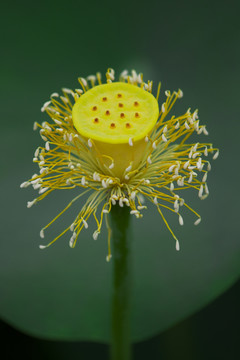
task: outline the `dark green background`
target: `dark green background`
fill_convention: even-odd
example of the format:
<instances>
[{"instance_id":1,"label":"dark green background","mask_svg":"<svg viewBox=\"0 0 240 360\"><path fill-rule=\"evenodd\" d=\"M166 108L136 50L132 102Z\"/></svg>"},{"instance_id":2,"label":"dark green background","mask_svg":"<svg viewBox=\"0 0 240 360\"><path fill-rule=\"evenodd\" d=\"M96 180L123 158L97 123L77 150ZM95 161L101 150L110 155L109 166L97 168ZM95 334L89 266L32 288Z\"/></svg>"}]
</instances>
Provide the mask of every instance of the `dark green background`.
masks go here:
<instances>
[{"instance_id":1,"label":"dark green background","mask_svg":"<svg viewBox=\"0 0 240 360\"><path fill-rule=\"evenodd\" d=\"M97 71L104 73L108 67L112 67L118 72L126 68L144 72L145 79L162 80L163 89L183 89L184 97L175 110L179 113L189 107L198 108L202 123L206 123L210 134L208 139L221 149L219 160L213 163L213 170L209 177L210 197L203 202L189 196L190 203L201 213L203 220L198 229L192 226L193 218L186 216L185 226L180 229L176 221L170 219L181 241L182 250L180 256L174 252L174 243L156 215L151 212L138 223L134 222L135 237L134 242L136 268L138 273L135 286L136 295L142 296L142 283L149 284L145 292L156 292L160 303L161 288L157 285L173 279L168 264L176 264L176 277L180 300L184 309L183 290L193 287L188 296L196 296L200 304L190 309L186 308L178 321L202 306L236 281L239 275L239 149L239 32L239 6L237 1L174 1L168 2L52 1L16 1L3 4L1 12L1 33L3 37L1 48L1 175L1 313L3 320L20 316L22 309L26 309L27 290L34 300L28 310L28 324L36 311L44 312L41 306L41 296L46 299L51 290L61 291L61 281L70 283L65 292L63 300L70 304L77 284L71 284L71 271L75 274L79 272L79 283L86 281L86 273L91 283L94 303L103 283L110 278L109 269L103 261L106 253L104 238L97 245L92 243L90 234L82 236L82 243L89 241L88 245L77 246L74 255L67 247L67 238L40 255L37 247L39 243L38 230L70 199L68 194L59 194L30 210L24 206L34 195L32 191L19 189L19 184L31 175L35 170L31 162L33 151L40 142L38 134L32 132L32 121L44 119L39 109L53 91L59 91L61 87L77 87L77 76L86 76ZM150 323L155 311L154 307L150 316L135 319L136 323L144 320L151 330L147 336L156 335L160 328ZM224 338L227 342L236 333L236 324L231 320L226 326ZM183 341L187 348L194 352L196 346L189 334ZM205 323L199 323L198 335L205 334L208 322L206 317ZM94 323L98 315L95 308L90 326L102 327L101 323ZM170 339L164 342L167 354L172 345ZM58 311L58 304L53 304L50 296L48 306ZM38 282L42 284L42 276L46 277L45 286L39 289ZM205 300L205 282L210 289ZM199 268L203 269L203 278L198 278ZM100 296L99 303L100 309L105 299ZM139 332L139 338L144 338L146 334ZM155 346L154 351L155 357L159 348ZM169 325L174 325L174 313L173 318ZM93 339L99 340L98 332ZM99 276L94 284L96 272ZM137 309L142 310L140 301ZM54 235L50 231L49 238Z\"/></svg>"}]
</instances>

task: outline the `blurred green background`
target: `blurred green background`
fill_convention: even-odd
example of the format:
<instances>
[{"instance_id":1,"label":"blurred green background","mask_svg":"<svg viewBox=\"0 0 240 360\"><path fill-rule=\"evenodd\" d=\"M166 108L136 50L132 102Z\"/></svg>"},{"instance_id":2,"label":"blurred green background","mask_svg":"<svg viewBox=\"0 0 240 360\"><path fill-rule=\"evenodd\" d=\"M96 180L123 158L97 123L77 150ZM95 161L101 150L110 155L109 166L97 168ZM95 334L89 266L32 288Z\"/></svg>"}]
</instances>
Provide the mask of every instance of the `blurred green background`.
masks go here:
<instances>
[{"instance_id":1,"label":"blurred green background","mask_svg":"<svg viewBox=\"0 0 240 360\"><path fill-rule=\"evenodd\" d=\"M203 319L193 314L229 288L239 277L239 195L237 187L239 180L239 65L240 61L239 1L173 1L169 2L155 1L51 1L37 2L27 1L3 3L1 11L1 31L3 38L0 61L1 87L1 239L0 282L1 286L0 315L3 321L2 330L6 337L23 340L22 331L33 336L51 339L52 343L24 337L25 341L37 349L45 349L44 357L68 358L66 354L84 354L85 347L90 355L99 354L99 358L106 359L106 346L96 344L108 341L111 276L111 266L105 262L107 248L105 231L94 243L90 231L83 233L75 250L68 249L68 237L43 252L39 251L38 246L41 242L38 232L73 196L67 192L58 193L31 209L26 209L26 202L36 196L32 190L20 190L19 185L37 170L32 161L34 151L41 141L40 136L32 131L32 122L47 119L39 110L51 93L64 87L77 88L77 78L101 71L104 75L109 66L118 73L126 68L145 73L143 78L162 82L163 90L183 89L184 96L173 112L179 114L189 107L199 109L201 124L206 124L210 135L208 141L220 148L220 156L209 175L210 197L202 202L192 192L186 196L189 204L201 214L203 219L201 225L194 227L192 216L184 212L185 226L180 228L176 219L168 217L181 243L181 253L175 253L174 242L158 216L151 207L142 220L133 222L134 283L133 294L133 339L139 341L136 359L144 358L144 349L155 359L162 358L171 359L182 351L186 359L237 358L235 343L237 331L237 285L219 306L214 303L200 313ZM47 239L51 239L73 217L69 214L49 231ZM219 335L221 344L230 344L217 354L216 343L206 340L210 331ZM13 332L6 324L16 327L20 333ZM220 309L221 319L214 315L215 309ZM83 342L64 343L65 339ZM89 346L84 341L92 341Z\"/></svg>"}]
</instances>

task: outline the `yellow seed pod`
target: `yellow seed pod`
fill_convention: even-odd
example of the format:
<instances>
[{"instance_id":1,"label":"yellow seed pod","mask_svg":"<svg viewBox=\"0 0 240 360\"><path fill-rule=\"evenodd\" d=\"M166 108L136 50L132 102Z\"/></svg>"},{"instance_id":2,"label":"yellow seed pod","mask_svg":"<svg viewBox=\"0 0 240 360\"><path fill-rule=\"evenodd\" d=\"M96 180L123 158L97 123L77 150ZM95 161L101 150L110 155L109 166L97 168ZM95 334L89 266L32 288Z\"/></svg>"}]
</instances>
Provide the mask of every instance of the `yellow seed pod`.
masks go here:
<instances>
[{"instance_id":1,"label":"yellow seed pod","mask_svg":"<svg viewBox=\"0 0 240 360\"><path fill-rule=\"evenodd\" d=\"M126 170L131 164L132 171L139 165L146 147L145 137L151 132L157 121L159 113L158 103L155 97L150 93L134 85L121 82L116 82L96 86L86 92L78 99L73 107L72 114L73 122L76 129L84 138L93 140L96 155L101 154L105 165L111 168L112 173L121 179L124 177ZM110 165L114 163L114 167Z\"/></svg>"}]
</instances>

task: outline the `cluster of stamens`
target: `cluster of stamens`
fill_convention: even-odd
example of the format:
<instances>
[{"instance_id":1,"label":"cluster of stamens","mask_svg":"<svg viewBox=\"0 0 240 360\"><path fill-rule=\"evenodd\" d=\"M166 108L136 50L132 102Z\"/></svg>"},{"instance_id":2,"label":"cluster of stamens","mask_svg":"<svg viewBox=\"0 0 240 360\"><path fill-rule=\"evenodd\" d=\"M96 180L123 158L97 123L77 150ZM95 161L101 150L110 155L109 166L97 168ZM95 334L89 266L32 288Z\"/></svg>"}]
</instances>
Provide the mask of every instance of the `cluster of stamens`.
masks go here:
<instances>
[{"instance_id":1,"label":"cluster of stamens","mask_svg":"<svg viewBox=\"0 0 240 360\"><path fill-rule=\"evenodd\" d=\"M180 212L180 208L185 206L196 215L195 225L199 224L201 218L184 200L179 194L183 190L189 188L195 189L202 200L208 196L207 176L212 167L206 157L213 152L213 160L218 157L219 151L208 143L187 144L183 139L178 145L177 140L186 138L193 133L208 135L206 127L200 124L197 110L191 113L190 108L184 115L177 117L173 116L166 120L168 114L176 100L183 95L181 90L173 93L165 91L166 101L162 104L158 121L151 134L144 137L147 144L145 154L137 169L133 169L130 161L124 172L123 181L114 176L111 171L114 167L114 157L107 172L100 155L98 159L92 151L94 139L85 140L76 130L72 121L72 105L83 93L87 92L90 86L94 87L96 82L101 85L101 77L99 72L96 77L92 75L87 79L80 78L81 89L72 90L63 88L63 97L56 93L51 95L51 100L45 103L41 109L51 117L52 122L34 123L34 129L40 128L40 134L45 143L45 147L38 147L34 154L33 162L39 165L39 174L35 174L27 181L21 184L21 188L31 185L39 192L39 197L27 203L29 208L54 190L61 189L84 188L84 192L75 197L60 214L41 230L40 235L44 238L44 231L77 200L86 193L92 192L72 224L51 242L42 248L50 245L69 230L73 233L69 246L74 247L81 230L88 227L87 219L93 214L96 221L97 229L92 236L96 240L101 230L103 216L108 214L113 206L118 203L120 207L126 206L130 207L130 213L138 218L142 217L141 211L147 207L144 203L144 198L150 200L157 208L165 223L176 241L176 249L179 250L179 242L165 219L162 210L167 209L177 214L181 226L184 220ZM141 74L137 75L134 70L130 76L124 71L120 76L120 80L140 87L147 91L152 92L152 82L144 83ZM118 93L116 97L119 111L119 118L123 119L126 129L130 129L133 125L124 110L124 94ZM90 106L89 111L96 126L106 119L99 112L99 103ZM116 123L111 117L111 107L106 108L104 114L109 120L109 126L112 130L117 128ZM137 118L141 117L141 104L135 100L132 105L134 111L133 116ZM107 82L111 83L114 79L114 71L110 68L107 74ZM107 260L111 259L110 244L110 228L109 231ZM101 100L107 107L109 99L105 95ZM97 209L101 207L99 220L96 215ZM135 146L130 137L129 146ZM156 97L158 101L160 85ZM204 175L199 178L199 172Z\"/></svg>"}]
</instances>

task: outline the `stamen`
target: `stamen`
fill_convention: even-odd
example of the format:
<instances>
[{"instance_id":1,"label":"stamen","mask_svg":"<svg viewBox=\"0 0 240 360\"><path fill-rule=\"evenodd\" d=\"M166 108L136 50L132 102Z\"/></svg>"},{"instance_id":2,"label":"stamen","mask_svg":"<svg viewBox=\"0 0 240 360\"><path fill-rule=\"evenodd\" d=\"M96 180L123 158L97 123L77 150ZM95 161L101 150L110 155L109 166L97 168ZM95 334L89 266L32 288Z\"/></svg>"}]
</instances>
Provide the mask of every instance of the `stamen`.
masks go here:
<instances>
[{"instance_id":1,"label":"stamen","mask_svg":"<svg viewBox=\"0 0 240 360\"><path fill-rule=\"evenodd\" d=\"M201 221L201 217L197 219L194 223L194 225L198 225Z\"/></svg>"}]
</instances>

